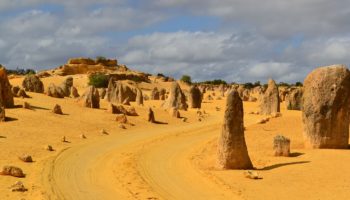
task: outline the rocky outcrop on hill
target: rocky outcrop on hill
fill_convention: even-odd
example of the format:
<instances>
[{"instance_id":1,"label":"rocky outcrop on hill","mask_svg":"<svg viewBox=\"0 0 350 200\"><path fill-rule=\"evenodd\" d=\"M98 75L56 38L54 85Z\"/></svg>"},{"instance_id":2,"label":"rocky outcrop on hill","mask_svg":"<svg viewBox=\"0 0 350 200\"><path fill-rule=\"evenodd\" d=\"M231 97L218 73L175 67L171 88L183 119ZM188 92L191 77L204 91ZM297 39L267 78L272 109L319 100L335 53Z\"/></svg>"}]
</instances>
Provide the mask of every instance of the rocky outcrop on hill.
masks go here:
<instances>
[{"instance_id":1,"label":"rocky outcrop on hill","mask_svg":"<svg viewBox=\"0 0 350 200\"><path fill-rule=\"evenodd\" d=\"M38 76L43 77L47 77L53 75L59 75L61 76L79 74L92 74L97 73L108 74L112 78L116 80L132 80L138 82L142 81L144 82L148 82L150 81L148 77L150 75L144 73L130 70L124 65L119 65L117 59L112 59L98 58L95 60L88 58L73 58L69 59L67 63L52 70L43 71L38 74Z\"/></svg>"}]
</instances>

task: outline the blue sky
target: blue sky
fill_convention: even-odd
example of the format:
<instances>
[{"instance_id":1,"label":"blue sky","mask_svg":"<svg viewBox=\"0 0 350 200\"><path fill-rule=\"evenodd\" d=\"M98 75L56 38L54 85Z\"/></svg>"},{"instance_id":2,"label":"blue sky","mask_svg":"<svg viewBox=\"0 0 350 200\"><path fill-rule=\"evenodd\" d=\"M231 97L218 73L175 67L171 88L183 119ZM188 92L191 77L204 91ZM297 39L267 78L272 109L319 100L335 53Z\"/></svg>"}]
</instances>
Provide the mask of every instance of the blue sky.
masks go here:
<instances>
[{"instance_id":1,"label":"blue sky","mask_svg":"<svg viewBox=\"0 0 350 200\"><path fill-rule=\"evenodd\" d=\"M151 73L162 73L178 78L185 73L192 76L194 80L223 79L230 82L265 81L270 78L286 82L303 81L304 77L315 67L333 64L349 64L350 54L350 25L348 21L350 14L350 3L345 0L330 1L324 0L264 0L223 0L219 1L205 0L194 0L190 1L180 0L101 0L97 2L90 0L15 0L1 0L0 5L0 63L9 68L33 68L38 70L56 67L63 64L71 57L90 57L103 56L117 59L131 68Z\"/></svg>"}]
</instances>

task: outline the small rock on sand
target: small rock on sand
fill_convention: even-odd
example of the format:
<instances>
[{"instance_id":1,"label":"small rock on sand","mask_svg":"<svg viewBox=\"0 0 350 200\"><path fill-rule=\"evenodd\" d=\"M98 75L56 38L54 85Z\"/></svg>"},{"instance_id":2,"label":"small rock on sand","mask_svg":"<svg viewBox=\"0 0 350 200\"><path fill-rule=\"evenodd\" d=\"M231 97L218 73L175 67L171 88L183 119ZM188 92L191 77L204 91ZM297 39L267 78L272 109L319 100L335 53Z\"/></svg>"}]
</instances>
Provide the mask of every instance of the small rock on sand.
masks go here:
<instances>
[{"instance_id":1,"label":"small rock on sand","mask_svg":"<svg viewBox=\"0 0 350 200\"><path fill-rule=\"evenodd\" d=\"M28 190L21 181L17 181L16 183L11 186L10 185L10 190L13 192L24 192L28 191Z\"/></svg>"},{"instance_id":2,"label":"small rock on sand","mask_svg":"<svg viewBox=\"0 0 350 200\"><path fill-rule=\"evenodd\" d=\"M19 159L23 161L24 162L33 162L32 157L29 155L26 154L19 156Z\"/></svg>"},{"instance_id":3,"label":"small rock on sand","mask_svg":"<svg viewBox=\"0 0 350 200\"><path fill-rule=\"evenodd\" d=\"M261 175L260 177L258 173L259 172L249 170L247 171L245 171L244 174L245 177L251 179L256 179L254 180L258 179L262 179Z\"/></svg>"},{"instance_id":4,"label":"small rock on sand","mask_svg":"<svg viewBox=\"0 0 350 200\"><path fill-rule=\"evenodd\" d=\"M4 166L2 172L0 172L0 175L6 175L11 176L18 177L20 178L25 177L25 176L21 168L13 166Z\"/></svg>"},{"instance_id":5,"label":"small rock on sand","mask_svg":"<svg viewBox=\"0 0 350 200\"><path fill-rule=\"evenodd\" d=\"M53 151L53 147L50 145L48 145L44 147L45 149L45 150L49 151Z\"/></svg>"}]
</instances>

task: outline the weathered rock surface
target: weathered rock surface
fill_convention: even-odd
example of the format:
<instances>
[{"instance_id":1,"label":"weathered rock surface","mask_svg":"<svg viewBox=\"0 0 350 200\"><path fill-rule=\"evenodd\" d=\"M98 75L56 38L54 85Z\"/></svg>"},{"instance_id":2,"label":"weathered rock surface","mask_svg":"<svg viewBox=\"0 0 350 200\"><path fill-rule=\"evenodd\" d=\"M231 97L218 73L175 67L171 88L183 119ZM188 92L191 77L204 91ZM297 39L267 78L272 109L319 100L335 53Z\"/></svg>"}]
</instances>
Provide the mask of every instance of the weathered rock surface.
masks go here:
<instances>
[{"instance_id":1,"label":"weathered rock surface","mask_svg":"<svg viewBox=\"0 0 350 200\"><path fill-rule=\"evenodd\" d=\"M278 135L274 137L273 145L274 155L277 156L282 156L289 157L290 155L290 139L286 137L281 135Z\"/></svg>"},{"instance_id":2,"label":"weathered rock surface","mask_svg":"<svg viewBox=\"0 0 350 200\"><path fill-rule=\"evenodd\" d=\"M159 92L159 100L165 100L166 98L166 91L163 87Z\"/></svg>"},{"instance_id":3,"label":"weathered rock surface","mask_svg":"<svg viewBox=\"0 0 350 200\"><path fill-rule=\"evenodd\" d=\"M71 94L70 93L70 97L75 98L81 97L80 96L76 87L72 86L70 90Z\"/></svg>"},{"instance_id":4,"label":"weathered rock surface","mask_svg":"<svg viewBox=\"0 0 350 200\"><path fill-rule=\"evenodd\" d=\"M262 97L261 102L260 109L261 107L261 114L270 115L271 113L275 113L280 112L280 108L279 93L278 88L274 80L270 79L268 82L268 87Z\"/></svg>"},{"instance_id":5,"label":"weathered rock surface","mask_svg":"<svg viewBox=\"0 0 350 200\"><path fill-rule=\"evenodd\" d=\"M6 121L5 108L6 107L1 107L0 105L0 122L5 122Z\"/></svg>"},{"instance_id":6,"label":"weathered rock surface","mask_svg":"<svg viewBox=\"0 0 350 200\"><path fill-rule=\"evenodd\" d=\"M93 86L89 86L85 92L78 100L79 104L80 102L82 106L90 108L100 108L100 100L98 90Z\"/></svg>"},{"instance_id":7,"label":"weathered rock surface","mask_svg":"<svg viewBox=\"0 0 350 200\"><path fill-rule=\"evenodd\" d=\"M189 106L192 108L201 108L202 99L202 95L200 90L197 86L193 86L190 88L189 95Z\"/></svg>"},{"instance_id":8,"label":"weathered rock surface","mask_svg":"<svg viewBox=\"0 0 350 200\"><path fill-rule=\"evenodd\" d=\"M13 86L11 89L13 96L17 97L17 94L20 89L20 87L18 86Z\"/></svg>"},{"instance_id":9,"label":"weathered rock surface","mask_svg":"<svg viewBox=\"0 0 350 200\"><path fill-rule=\"evenodd\" d=\"M24 162L33 162L33 160L31 156L27 154L25 154L20 156L19 155L19 159L23 161Z\"/></svg>"},{"instance_id":10,"label":"weathered rock surface","mask_svg":"<svg viewBox=\"0 0 350 200\"><path fill-rule=\"evenodd\" d=\"M295 88L297 89L293 89L288 95L284 97L285 99L286 106L287 110L301 110L302 106L302 98L303 92L302 88Z\"/></svg>"},{"instance_id":11,"label":"weathered rock surface","mask_svg":"<svg viewBox=\"0 0 350 200\"><path fill-rule=\"evenodd\" d=\"M348 148L349 130L350 81L350 73L345 65L332 65L334 66L321 67L316 69L309 74L304 81L303 105L302 112L302 117L304 129L305 146L313 148Z\"/></svg>"},{"instance_id":12,"label":"weathered rock surface","mask_svg":"<svg viewBox=\"0 0 350 200\"><path fill-rule=\"evenodd\" d=\"M141 89L137 88L136 89L136 104L139 105L143 105L143 94Z\"/></svg>"},{"instance_id":13,"label":"weathered rock surface","mask_svg":"<svg viewBox=\"0 0 350 200\"><path fill-rule=\"evenodd\" d=\"M56 98L63 98L65 97L65 93L62 88L55 85L55 84L52 83L48 86L46 94L49 96Z\"/></svg>"},{"instance_id":14,"label":"weathered rock surface","mask_svg":"<svg viewBox=\"0 0 350 200\"><path fill-rule=\"evenodd\" d=\"M136 88L132 88L132 87L119 81L115 81L112 79L110 79L108 86L106 97L106 100L109 102L119 104L123 104L126 102L135 101L136 99Z\"/></svg>"},{"instance_id":15,"label":"weathered rock surface","mask_svg":"<svg viewBox=\"0 0 350 200\"><path fill-rule=\"evenodd\" d=\"M149 107L148 116L148 122L155 123L155 118L153 110L150 108Z\"/></svg>"},{"instance_id":16,"label":"weathered rock surface","mask_svg":"<svg viewBox=\"0 0 350 200\"><path fill-rule=\"evenodd\" d=\"M159 100L160 98L160 92L159 92L157 87L153 88L153 90L151 92L150 99L153 100Z\"/></svg>"},{"instance_id":17,"label":"weathered rock surface","mask_svg":"<svg viewBox=\"0 0 350 200\"><path fill-rule=\"evenodd\" d=\"M169 111L170 116L174 117L175 118L180 118L181 116L179 110L176 108L170 108Z\"/></svg>"},{"instance_id":18,"label":"weathered rock surface","mask_svg":"<svg viewBox=\"0 0 350 200\"><path fill-rule=\"evenodd\" d=\"M11 90L11 86L9 82L7 74L5 68L3 68L0 64L0 106L4 106L6 108L10 108L14 107L14 102L13 95Z\"/></svg>"},{"instance_id":19,"label":"weathered rock surface","mask_svg":"<svg viewBox=\"0 0 350 200\"><path fill-rule=\"evenodd\" d=\"M20 89L17 93L17 95L15 96L22 98L29 98L29 97L26 93L24 89Z\"/></svg>"},{"instance_id":20,"label":"weathered rock surface","mask_svg":"<svg viewBox=\"0 0 350 200\"><path fill-rule=\"evenodd\" d=\"M71 93L71 88L73 85L73 77L69 77L71 76L68 77L62 82L60 86L62 89L64 93L65 98L66 97L69 97Z\"/></svg>"},{"instance_id":21,"label":"weathered rock surface","mask_svg":"<svg viewBox=\"0 0 350 200\"><path fill-rule=\"evenodd\" d=\"M25 90L26 91L39 93L43 93L44 91L44 86L41 80L35 75L27 75L24 79L22 83L22 86Z\"/></svg>"},{"instance_id":22,"label":"weathered rock surface","mask_svg":"<svg viewBox=\"0 0 350 200\"><path fill-rule=\"evenodd\" d=\"M53 113L62 115L63 113L60 105L56 104L53 109L52 111Z\"/></svg>"},{"instance_id":23,"label":"weathered rock surface","mask_svg":"<svg viewBox=\"0 0 350 200\"><path fill-rule=\"evenodd\" d=\"M26 176L25 175L22 170L21 168L14 166L4 166L2 172L0 172L0 175L4 175L17 177L21 178Z\"/></svg>"},{"instance_id":24,"label":"weathered rock surface","mask_svg":"<svg viewBox=\"0 0 350 200\"><path fill-rule=\"evenodd\" d=\"M10 189L11 189L12 192L24 192L28 191L28 190L21 181L17 181L15 184L11 185Z\"/></svg>"},{"instance_id":25,"label":"weathered rock surface","mask_svg":"<svg viewBox=\"0 0 350 200\"><path fill-rule=\"evenodd\" d=\"M117 114L116 117L116 121L122 124L124 124L128 123L128 122L127 118L125 114Z\"/></svg>"},{"instance_id":26,"label":"weathered rock surface","mask_svg":"<svg viewBox=\"0 0 350 200\"><path fill-rule=\"evenodd\" d=\"M243 104L238 92L234 90L229 94L227 98L226 107L223 126L222 127L222 132L219 138L218 145L218 163L221 168L228 169L249 169L254 168L248 154L247 148L245 140L244 131L243 114L244 116L243 108Z\"/></svg>"},{"instance_id":27,"label":"weathered rock surface","mask_svg":"<svg viewBox=\"0 0 350 200\"><path fill-rule=\"evenodd\" d=\"M180 110L187 110L188 106L186 102L186 98L179 85L177 84L179 83L174 82L171 86L169 95L165 102L164 101L163 108L169 109L172 108L176 108Z\"/></svg>"},{"instance_id":28,"label":"weathered rock surface","mask_svg":"<svg viewBox=\"0 0 350 200\"><path fill-rule=\"evenodd\" d=\"M99 88L98 91L99 91L100 99L104 99L106 95L107 91L106 88Z\"/></svg>"}]
</instances>

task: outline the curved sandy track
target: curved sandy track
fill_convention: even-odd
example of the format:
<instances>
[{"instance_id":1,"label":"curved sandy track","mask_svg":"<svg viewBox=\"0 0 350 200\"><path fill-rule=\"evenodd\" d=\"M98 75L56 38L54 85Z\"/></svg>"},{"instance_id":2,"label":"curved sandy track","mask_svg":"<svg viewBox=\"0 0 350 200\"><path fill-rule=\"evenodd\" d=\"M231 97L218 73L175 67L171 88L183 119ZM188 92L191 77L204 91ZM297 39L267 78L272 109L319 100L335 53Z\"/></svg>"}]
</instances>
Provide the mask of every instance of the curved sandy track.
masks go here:
<instances>
[{"instance_id":1,"label":"curved sandy track","mask_svg":"<svg viewBox=\"0 0 350 200\"><path fill-rule=\"evenodd\" d=\"M43 180L47 193L47 199L72 199L77 200L82 199L86 200L91 199L211 199L239 199L238 195L205 176L191 163L191 156L194 148L210 140L217 135L219 124L216 119L211 122L188 124L183 127L173 127L169 129L169 126L159 127L151 130L130 132L123 134L111 135L94 142L89 142L63 151L59 155L46 165L44 174L48 174Z\"/></svg>"},{"instance_id":2,"label":"curved sandy track","mask_svg":"<svg viewBox=\"0 0 350 200\"><path fill-rule=\"evenodd\" d=\"M139 173L152 188L161 196L166 199L238 199L242 199L239 193L215 177L201 170L199 166L195 166L195 156L198 156L198 150L202 150L205 145L207 145L208 141L212 141L217 137L221 127L220 116L215 122L193 125L190 129L184 130L180 133L169 135L161 140L157 141L153 141L153 144L144 148L139 152L136 160ZM254 123L255 117L244 121L248 126Z\"/></svg>"},{"instance_id":3,"label":"curved sandy track","mask_svg":"<svg viewBox=\"0 0 350 200\"><path fill-rule=\"evenodd\" d=\"M153 189L165 199L239 199L239 197L231 191L224 187L218 185L213 181L202 175L192 161L193 149L201 145L209 139L213 137L217 129L217 125L202 128L196 129L190 132L169 137L153 145L150 149L140 152L137 160L139 172Z\"/></svg>"}]
</instances>

